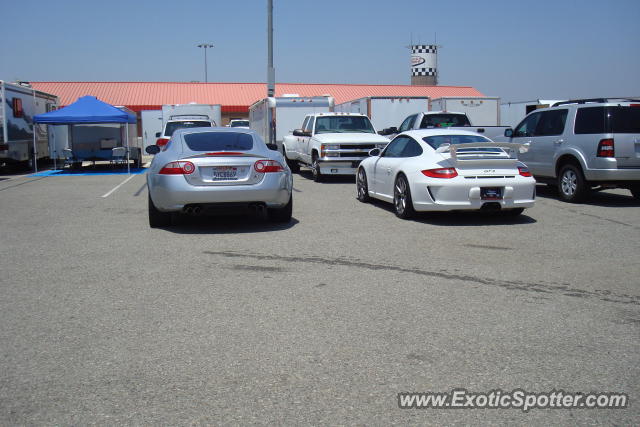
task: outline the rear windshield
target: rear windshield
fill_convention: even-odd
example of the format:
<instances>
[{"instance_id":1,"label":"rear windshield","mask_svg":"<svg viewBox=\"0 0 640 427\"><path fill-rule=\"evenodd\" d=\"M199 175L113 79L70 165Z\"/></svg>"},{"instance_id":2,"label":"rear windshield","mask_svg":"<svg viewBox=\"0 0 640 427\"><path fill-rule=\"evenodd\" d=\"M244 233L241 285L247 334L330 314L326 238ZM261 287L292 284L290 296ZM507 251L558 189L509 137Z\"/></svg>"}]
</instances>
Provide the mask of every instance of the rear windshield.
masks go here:
<instances>
[{"instance_id":1,"label":"rear windshield","mask_svg":"<svg viewBox=\"0 0 640 427\"><path fill-rule=\"evenodd\" d=\"M249 125L249 121L248 121L237 120L230 123L230 127L239 127L243 126L244 127L248 127Z\"/></svg>"},{"instance_id":2,"label":"rear windshield","mask_svg":"<svg viewBox=\"0 0 640 427\"><path fill-rule=\"evenodd\" d=\"M615 133L640 133L640 107L620 106L611 106L609 107L589 107L579 108L576 116L575 129L575 134L592 134Z\"/></svg>"},{"instance_id":3,"label":"rear windshield","mask_svg":"<svg viewBox=\"0 0 640 427\"><path fill-rule=\"evenodd\" d=\"M322 117L317 117L316 126L315 128L316 134L327 133L375 133L373 126L367 117L361 116L326 116Z\"/></svg>"},{"instance_id":4,"label":"rear windshield","mask_svg":"<svg viewBox=\"0 0 640 427\"><path fill-rule=\"evenodd\" d=\"M481 136L471 135L457 135L453 134L451 135L440 135L427 137L423 138L423 141L430 145L434 149L438 149L441 145L446 144L455 144L476 143L493 142L489 139Z\"/></svg>"},{"instance_id":5,"label":"rear windshield","mask_svg":"<svg viewBox=\"0 0 640 427\"><path fill-rule=\"evenodd\" d=\"M185 128L206 127L212 127L211 122L207 121L181 121L179 122L170 122L166 123L165 136L171 137L173 134L177 129Z\"/></svg>"},{"instance_id":6,"label":"rear windshield","mask_svg":"<svg viewBox=\"0 0 640 427\"><path fill-rule=\"evenodd\" d=\"M471 126L471 125L466 115L462 114L428 114L424 115L420 125L420 129L430 128L453 127L467 126Z\"/></svg>"},{"instance_id":7,"label":"rear windshield","mask_svg":"<svg viewBox=\"0 0 640 427\"><path fill-rule=\"evenodd\" d=\"M252 136L244 133L226 132L208 132L204 132L184 134L184 139L189 149L193 151L247 151L253 149L253 140Z\"/></svg>"}]
</instances>

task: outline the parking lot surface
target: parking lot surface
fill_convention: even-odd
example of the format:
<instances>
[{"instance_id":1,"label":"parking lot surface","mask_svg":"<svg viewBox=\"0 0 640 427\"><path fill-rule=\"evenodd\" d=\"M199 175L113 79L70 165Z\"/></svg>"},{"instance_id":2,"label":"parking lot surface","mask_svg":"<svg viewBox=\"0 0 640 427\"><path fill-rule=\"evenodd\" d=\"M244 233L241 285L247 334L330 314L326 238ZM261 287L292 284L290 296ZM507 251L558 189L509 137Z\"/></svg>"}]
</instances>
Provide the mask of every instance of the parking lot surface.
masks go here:
<instances>
[{"instance_id":1,"label":"parking lot surface","mask_svg":"<svg viewBox=\"0 0 640 427\"><path fill-rule=\"evenodd\" d=\"M0 179L0 424L286 424L418 424L635 424L640 417L640 266L640 203L622 189L597 193L587 205L558 202L556 193L539 184L537 205L518 218L473 214L427 214L410 221L398 220L386 203L359 204L353 180L343 179L317 184L305 173L294 176L294 220L288 225L273 225L252 217L222 217L187 219L168 229L148 228L145 175L10 177ZM398 392L444 392L463 387L478 392L521 388L528 391L625 392L631 401L627 409L534 409L526 413L515 409L398 409Z\"/></svg>"}]
</instances>

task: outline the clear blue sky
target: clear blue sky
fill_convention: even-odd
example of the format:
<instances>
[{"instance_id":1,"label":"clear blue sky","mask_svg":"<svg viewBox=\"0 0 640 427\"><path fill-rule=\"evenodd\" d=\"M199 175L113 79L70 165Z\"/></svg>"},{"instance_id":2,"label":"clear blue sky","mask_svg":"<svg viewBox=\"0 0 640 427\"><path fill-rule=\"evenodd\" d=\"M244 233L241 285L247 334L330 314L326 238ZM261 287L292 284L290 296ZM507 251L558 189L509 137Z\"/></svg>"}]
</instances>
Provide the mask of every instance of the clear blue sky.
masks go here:
<instances>
[{"instance_id":1,"label":"clear blue sky","mask_svg":"<svg viewBox=\"0 0 640 427\"><path fill-rule=\"evenodd\" d=\"M409 84L410 77L408 45L412 34L414 41L432 42L435 34L440 45L439 66L440 84L473 86L487 95L500 97L505 101L603 96L640 96L640 0L468 1L397 0L393 1L357 0L274 0L275 52L276 78L278 82L395 84ZM232 82L263 82L266 77L266 0L151 1L41 0L0 0L2 23L0 33L0 79L44 81L204 81L204 55L197 42L211 42L217 47L209 51L209 81Z\"/></svg>"}]
</instances>

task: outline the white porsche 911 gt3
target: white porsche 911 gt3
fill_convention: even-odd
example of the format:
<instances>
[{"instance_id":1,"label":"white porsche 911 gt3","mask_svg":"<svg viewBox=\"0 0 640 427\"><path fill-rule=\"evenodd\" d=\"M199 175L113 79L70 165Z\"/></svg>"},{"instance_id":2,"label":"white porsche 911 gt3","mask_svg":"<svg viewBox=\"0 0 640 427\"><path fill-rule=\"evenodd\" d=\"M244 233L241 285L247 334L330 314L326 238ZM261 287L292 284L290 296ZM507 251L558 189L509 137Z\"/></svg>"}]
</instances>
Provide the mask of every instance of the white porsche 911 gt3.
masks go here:
<instances>
[{"instance_id":1,"label":"white porsche 911 gt3","mask_svg":"<svg viewBox=\"0 0 640 427\"><path fill-rule=\"evenodd\" d=\"M491 210L504 210L506 214L519 215L525 208L534 207L536 182L526 166L517 160L517 151L523 152L527 148L520 144L494 142L479 134L467 131L440 129L406 131L395 137L383 150L373 149L368 157L359 164L356 178L357 198L362 202L366 202L372 197L393 203L396 215L401 218L409 218L417 211Z\"/></svg>"}]
</instances>

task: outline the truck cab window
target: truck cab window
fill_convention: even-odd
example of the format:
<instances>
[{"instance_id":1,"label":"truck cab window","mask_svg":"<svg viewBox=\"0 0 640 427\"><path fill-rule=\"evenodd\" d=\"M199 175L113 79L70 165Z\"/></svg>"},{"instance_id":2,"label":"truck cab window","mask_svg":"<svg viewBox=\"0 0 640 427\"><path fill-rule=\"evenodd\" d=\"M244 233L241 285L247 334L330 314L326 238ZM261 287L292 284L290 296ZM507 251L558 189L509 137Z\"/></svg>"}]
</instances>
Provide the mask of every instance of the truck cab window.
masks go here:
<instances>
[{"instance_id":1,"label":"truck cab window","mask_svg":"<svg viewBox=\"0 0 640 427\"><path fill-rule=\"evenodd\" d=\"M406 118L403 122L398 130L399 133L406 131L412 128L417 116L417 113Z\"/></svg>"}]
</instances>

